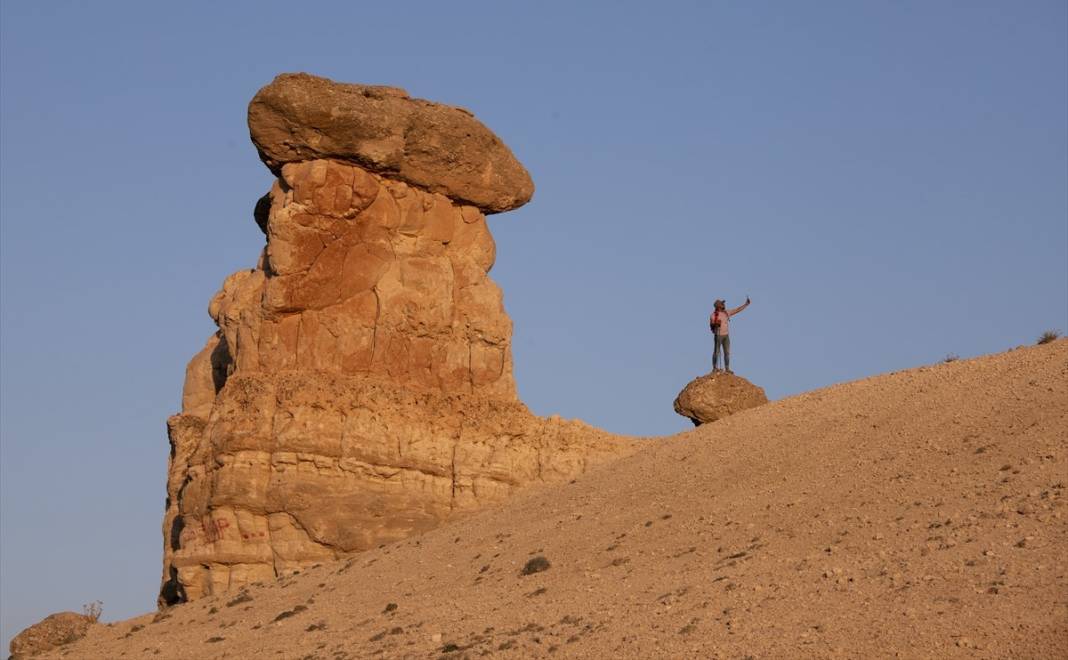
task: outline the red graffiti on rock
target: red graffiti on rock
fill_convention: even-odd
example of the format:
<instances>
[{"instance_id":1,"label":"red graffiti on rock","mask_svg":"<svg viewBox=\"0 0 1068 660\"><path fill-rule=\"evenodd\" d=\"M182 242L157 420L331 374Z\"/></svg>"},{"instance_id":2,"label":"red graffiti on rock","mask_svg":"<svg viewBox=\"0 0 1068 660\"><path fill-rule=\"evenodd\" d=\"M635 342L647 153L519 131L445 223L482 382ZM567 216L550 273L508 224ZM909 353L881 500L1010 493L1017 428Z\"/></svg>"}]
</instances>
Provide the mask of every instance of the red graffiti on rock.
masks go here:
<instances>
[{"instance_id":1,"label":"red graffiti on rock","mask_svg":"<svg viewBox=\"0 0 1068 660\"><path fill-rule=\"evenodd\" d=\"M213 519L202 520L199 526L188 526L182 529L180 536L180 541L183 546L200 543L212 543L223 538L224 530L230 527L230 522L225 518Z\"/></svg>"}]
</instances>

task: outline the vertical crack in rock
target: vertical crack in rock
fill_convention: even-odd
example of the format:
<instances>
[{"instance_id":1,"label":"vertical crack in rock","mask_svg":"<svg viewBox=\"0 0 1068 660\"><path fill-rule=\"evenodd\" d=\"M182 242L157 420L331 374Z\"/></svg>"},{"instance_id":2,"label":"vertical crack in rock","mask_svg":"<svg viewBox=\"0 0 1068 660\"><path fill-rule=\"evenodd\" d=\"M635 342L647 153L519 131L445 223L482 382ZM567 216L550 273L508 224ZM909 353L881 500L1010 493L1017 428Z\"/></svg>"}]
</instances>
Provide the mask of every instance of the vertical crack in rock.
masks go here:
<instances>
[{"instance_id":1,"label":"vertical crack in rock","mask_svg":"<svg viewBox=\"0 0 1068 660\"><path fill-rule=\"evenodd\" d=\"M469 342L467 346L467 376L469 388L473 391L475 386L473 372L473 348L472 350L473 343Z\"/></svg>"},{"instance_id":2,"label":"vertical crack in rock","mask_svg":"<svg viewBox=\"0 0 1068 660\"><path fill-rule=\"evenodd\" d=\"M377 288L372 288L372 292L375 300L375 320L372 332L370 357L368 362L369 368L373 364L378 342L378 333L381 316L381 299L379 294Z\"/></svg>"},{"instance_id":3,"label":"vertical crack in rock","mask_svg":"<svg viewBox=\"0 0 1068 660\"><path fill-rule=\"evenodd\" d=\"M569 479L592 466L635 450L634 442L579 423L535 417L517 398L511 361L511 327L498 286L487 277L497 255L485 216L522 205L534 191L529 176L503 143L465 111L408 98L402 91L340 84L302 74L281 76L258 93L249 108L250 133L264 161L279 178L252 214L267 238L258 267L228 276L208 308L219 329L187 366L181 413L167 421L171 448L163 529L162 606L203 597L426 531L453 517L502 500L526 483ZM386 99L369 105L364 92Z\"/></svg>"},{"instance_id":4,"label":"vertical crack in rock","mask_svg":"<svg viewBox=\"0 0 1068 660\"><path fill-rule=\"evenodd\" d=\"M456 508L457 473L456 454L462 432L459 432L452 445L450 470L451 482L451 488L450 511Z\"/></svg>"}]
</instances>

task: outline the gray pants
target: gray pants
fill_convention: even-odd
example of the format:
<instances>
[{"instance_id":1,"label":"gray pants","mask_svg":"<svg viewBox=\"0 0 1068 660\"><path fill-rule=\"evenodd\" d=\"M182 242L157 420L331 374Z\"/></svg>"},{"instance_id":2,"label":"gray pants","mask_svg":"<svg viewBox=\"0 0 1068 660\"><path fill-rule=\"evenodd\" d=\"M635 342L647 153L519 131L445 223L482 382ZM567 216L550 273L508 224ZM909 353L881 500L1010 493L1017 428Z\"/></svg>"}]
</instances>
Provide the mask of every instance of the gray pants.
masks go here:
<instances>
[{"instance_id":1,"label":"gray pants","mask_svg":"<svg viewBox=\"0 0 1068 660\"><path fill-rule=\"evenodd\" d=\"M720 349L722 345L725 369L730 371L730 340L729 335L721 335L715 334L714 339L713 368L714 371L718 366Z\"/></svg>"}]
</instances>

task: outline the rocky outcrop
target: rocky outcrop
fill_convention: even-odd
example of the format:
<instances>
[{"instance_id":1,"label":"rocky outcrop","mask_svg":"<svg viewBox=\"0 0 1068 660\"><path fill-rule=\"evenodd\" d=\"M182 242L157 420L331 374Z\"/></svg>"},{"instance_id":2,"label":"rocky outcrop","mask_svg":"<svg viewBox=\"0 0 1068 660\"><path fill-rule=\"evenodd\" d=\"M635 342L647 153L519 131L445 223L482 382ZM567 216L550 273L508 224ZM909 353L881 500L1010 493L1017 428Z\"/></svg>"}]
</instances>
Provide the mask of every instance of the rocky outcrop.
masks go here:
<instances>
[{"instance_id":1,"label":"rocky outcrop","mask_svg":"<svg viewBox=\"0 0 1068 660\"><path fill-rule=\"evenodd\" d=\"M283 74L258 92L250 104L248 118L251 136L265 164L278 174L284 164L321 159L334 159L356 164L369 171L431 191L492 213L515 209L530 200L535 187L528 173L502 141L465 109L411 98L402 88L345 84L306 74Z\"/></svg>"},{"instance_id":2,"label":"rocky outcrop","mask_svg":"<svg viewBox=\"0 0 1068 660\"><path fill-rule=\"evenodd\" d=\"M78 640L84 637L95 621L92 617L72 612L61 612L49 616L37 623L25 629L12 639L9 645L11 655L9 660L24 660Z\"/></svg>"},{"instance_id":3,"label":"rocky outcrop","mask_svg":"<svg viewBox=\"0 0 1068 660\"><path fill-rule=\"evenodd\" d=\"M716 421L730 415L768 402L764 390L744 378L729 373L717 371L694 379L684 387L674 401L674 411L692 420L695 426Z\"/></svg>"},{"instance_id":4,"label":"rocky outcrop","mask_svg":"<svg viewBox=\"0 0 1068 660\"><path fill-rule=\"evenodd\" d=\"M442 169L433 171L440 184L403 182L401 173L432 171L426 164L463 160L454 173L506 170L497 163L515 159L499 141L450 154L459 129L441 119L443 134L434 133L435 117L455 117L481 127L470 115L380 89L338 85L308 76L282 76L258 94L250 106L250 128L265 159L279 175L270 192L256 204L255 218L267 237L258 266L230 275L208 308L219 329L187 366L182 413L168 420L171 454L168 477L162 605L231 589L426 530L453 516L502 499L524 484L569 479L601 461L632 451L633 443L575 422L534 417L517 398L512 370L511 322L504 309L500 289L487 276L495 260L495 246L482 209L501 210L530 197L523 181L485 175L498 201L478 201ZM362 162L363 153L379 153L364 136L392 134L393 126L405 126L403 147L389 153L388 168ZM293 112L277 114L290 141L265 139L263 113L282 104L278 99L291 99ZM343 149L309 150L346 135L360 136ZM471 135L493 135L483 127Z\"/></svg>"}]
</instances>

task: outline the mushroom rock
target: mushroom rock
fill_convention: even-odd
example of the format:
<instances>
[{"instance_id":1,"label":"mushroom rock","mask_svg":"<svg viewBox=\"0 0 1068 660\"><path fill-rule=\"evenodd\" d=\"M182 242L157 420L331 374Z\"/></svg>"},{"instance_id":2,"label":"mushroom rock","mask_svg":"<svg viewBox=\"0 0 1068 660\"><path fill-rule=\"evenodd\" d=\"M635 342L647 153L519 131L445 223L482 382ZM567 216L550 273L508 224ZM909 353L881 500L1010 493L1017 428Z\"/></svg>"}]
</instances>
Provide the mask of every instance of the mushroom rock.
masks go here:
<instances>
[{"instance_id":1,"label":"mushroom rock","mask_svg":"<svg viewBox=\"0 0 1068 660\"><path fill-rule=\"evenodd\" d=\"M333 159L358 165L366 170L434 192L490 213L512 210L528 202L535 190L530 176L506 145L467 110L410 97L402 88L337 83L321 77L300 73L280 75L256 94L249 106L248 119L251 137L267 167L279 175L283 164L321 159Z\"/></svg>"},{"instance_id":2,"label":"mushroom rock","mask_svg":"<svg viewBox=\"0 0 1068 660\"><path fill-rule=\"evenodd\" d=\"M726 372L714 372L697 378L686 385L674 401L674 410L679 414L690 419L695 426L716 421L732 414L767 403L768 400L763 389L753 384L746 379Z\"/></svg>"},{"instance_id":3,"label":"mushroom rock","mask_svg":"<svg viewBox=\"0 0 1068 660\"><path fill-rule=\"evenodd\" d=\"M511 355L512 328L499 288L488 276L497 252L484 213L517 207L532 195L531 179L500 140L465 111L413 99L397 89L339 84L304 74L281 75L253 98L248 115L253 140L277 179L252 214L267 238L257 266L229 275L208 307L218 329L187 367L181 412L167 420L170 441L161 606L233 589L425 531L450 518L503 499L525 484L569 480L596 464L635 451L635 442L577 422L533 416L516 396Z\"/></svg>"}]
</instances>

